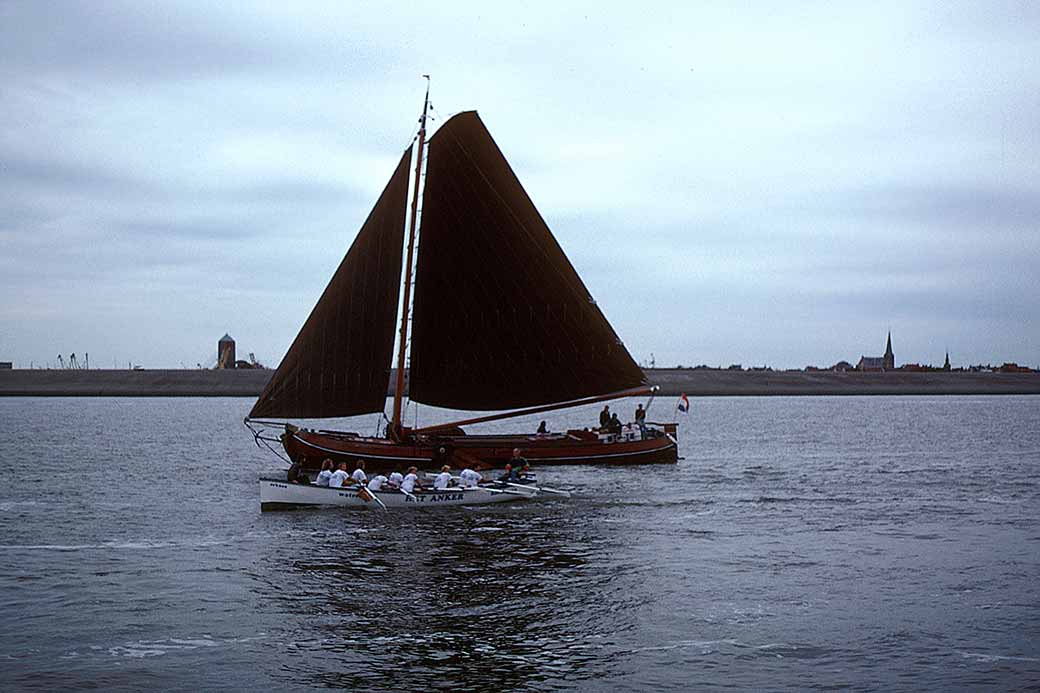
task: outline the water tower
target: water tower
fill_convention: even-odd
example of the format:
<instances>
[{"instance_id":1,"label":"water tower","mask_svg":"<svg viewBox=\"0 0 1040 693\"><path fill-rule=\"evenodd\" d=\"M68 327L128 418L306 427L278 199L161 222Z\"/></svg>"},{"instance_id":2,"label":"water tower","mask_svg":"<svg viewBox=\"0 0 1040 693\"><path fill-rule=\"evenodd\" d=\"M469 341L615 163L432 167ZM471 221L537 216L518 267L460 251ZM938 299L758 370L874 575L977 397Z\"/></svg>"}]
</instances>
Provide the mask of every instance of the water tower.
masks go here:
<instances>
[{"instance_id":1,"label":"water tower","mask_svg":"<svg viewBox=\"0 0 1040 693\"><path fill-rule=\"evenodd\" d=\"M225 334L218 342L218 350L217 369L235 369L236 354L235 341L229 334Z\"/></svg>"}]
</instances>

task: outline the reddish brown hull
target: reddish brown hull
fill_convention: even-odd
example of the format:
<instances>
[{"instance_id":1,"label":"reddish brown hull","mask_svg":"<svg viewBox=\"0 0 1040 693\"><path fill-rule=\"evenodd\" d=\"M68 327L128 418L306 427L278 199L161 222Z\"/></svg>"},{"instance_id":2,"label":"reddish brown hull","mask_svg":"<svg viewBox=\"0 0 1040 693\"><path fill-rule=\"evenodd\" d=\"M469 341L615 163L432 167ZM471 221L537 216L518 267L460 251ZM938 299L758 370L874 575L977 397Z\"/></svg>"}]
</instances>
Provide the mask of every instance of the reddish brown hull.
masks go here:
<instances>
[{"instance_id":1,"label":"reddish brown hull","mask_svg":"<svg viewBox=\"0 0 1040 693\"><path fill-rule=\"evenodd\" d=\"M604 442L581 431L541 438L524 435L476 436L452 436L414 443L395 443L384 439L368 438L351 434L300 430L283 436L283 444L290 457L295 460L303 459L305 468L314 469L320 467L322 459L329 458L335 463L345 461L352 465L358 459L364 460L369 471L403 470L413 465L423 469L446 463L456 468L471 466L486 468L503 467L509 460L515 447L533 465L616 465L673 464L677 462L677 446L670 436L664 435L643 440Z\"/></svg>"}]
</instances>

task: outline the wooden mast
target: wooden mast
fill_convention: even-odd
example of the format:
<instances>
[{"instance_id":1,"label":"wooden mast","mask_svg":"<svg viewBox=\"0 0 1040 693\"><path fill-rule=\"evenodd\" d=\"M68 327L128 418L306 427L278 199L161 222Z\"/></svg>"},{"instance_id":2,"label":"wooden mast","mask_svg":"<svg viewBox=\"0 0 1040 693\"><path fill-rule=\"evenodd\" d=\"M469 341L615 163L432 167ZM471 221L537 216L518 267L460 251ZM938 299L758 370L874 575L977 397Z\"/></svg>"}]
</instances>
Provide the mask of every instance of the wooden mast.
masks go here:
<instances>
[{"instance_id":1,"label":"wooden mast","mask_svg":"<svg viewBox=\"0 0 1040 693\"><path fill-rule=\"evenodd\" d=\"M401 440L402 424L401 416L404 390L404 372L407 341L409 310L411 295L413 258L416 230L417 212L423 156L426 134L426 124L429 101L429 75L424 75L428 82L422 115L420 121L416 159L415 178L409 226L408 248L406 258L404 293L402 305L396 380L392 420L390 430L390 437L396 440Z\"/></svg>"}]
</instances>

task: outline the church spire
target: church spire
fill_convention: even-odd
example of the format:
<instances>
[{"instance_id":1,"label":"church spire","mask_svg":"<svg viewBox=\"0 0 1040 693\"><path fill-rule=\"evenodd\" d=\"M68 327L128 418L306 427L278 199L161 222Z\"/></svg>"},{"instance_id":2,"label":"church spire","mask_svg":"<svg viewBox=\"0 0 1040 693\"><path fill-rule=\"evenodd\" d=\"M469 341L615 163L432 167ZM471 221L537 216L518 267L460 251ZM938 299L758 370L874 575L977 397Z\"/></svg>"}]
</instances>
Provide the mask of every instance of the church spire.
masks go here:
<instances>
[{"instance_id":1,"label":"church spire","mask_svg":"<svg viewBox=\"0 0 1040 693\"><path fill-rule=\"evenodd\" d=\"M883 357L883 368L886 370L895 370L894 361L894 355L891 342L891 332L889 329L887 340L885 353Z\"/></svg>"}]
</instances>

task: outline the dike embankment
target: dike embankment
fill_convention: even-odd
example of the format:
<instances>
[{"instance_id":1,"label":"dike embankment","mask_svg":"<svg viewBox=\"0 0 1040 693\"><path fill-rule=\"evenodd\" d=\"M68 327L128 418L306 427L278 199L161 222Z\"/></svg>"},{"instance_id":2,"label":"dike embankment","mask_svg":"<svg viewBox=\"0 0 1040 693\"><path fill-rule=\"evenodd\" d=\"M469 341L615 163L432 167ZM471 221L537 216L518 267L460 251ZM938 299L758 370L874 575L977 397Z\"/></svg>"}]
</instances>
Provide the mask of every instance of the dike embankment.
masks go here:
<instances>
[{"instance_id":1,"label":"dike embankment","mask_svg":"<svg viewBox=\"0 0 1040 693\"><path fill-rule=\"evenodd\" d=\"M721 396L876 395L989 395L1040 394L1040 373L922 373L908 372L860 373L856 372L746 371L675 369L654 369L646 371L650 382L661 386L660 395ZM0 370L0 396L208 397L219 396L256 397L274 372L267 370Z\"/></svg>"}]
</instances>

